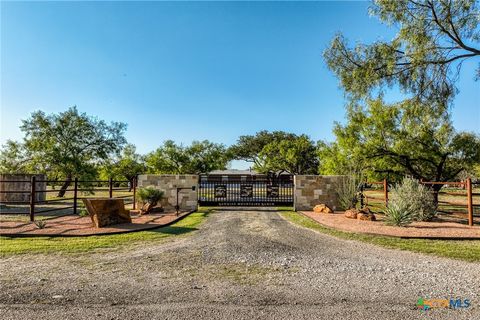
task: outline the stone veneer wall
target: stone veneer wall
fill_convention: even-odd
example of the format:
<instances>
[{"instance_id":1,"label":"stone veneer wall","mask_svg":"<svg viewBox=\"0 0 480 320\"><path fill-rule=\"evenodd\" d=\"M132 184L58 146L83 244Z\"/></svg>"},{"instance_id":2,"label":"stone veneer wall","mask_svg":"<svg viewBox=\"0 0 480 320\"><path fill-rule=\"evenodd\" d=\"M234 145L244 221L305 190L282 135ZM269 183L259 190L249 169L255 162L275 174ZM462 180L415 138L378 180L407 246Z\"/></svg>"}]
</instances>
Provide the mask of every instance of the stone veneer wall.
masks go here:
<instances>
[{"instance_id":1,"label":"stone veneer wall","mask_svg":"<svg viewBox=\"0 0 480 320\"><path fill-rule=\"evenodd\" d=\"M344 176L330 176L308 175L295 175L294 180L295 187L294 194L294 206L295 210L312 210L315 205L320 204L325 204L329 206L334 210L338 210L340 206L336 192L336 186Z\"/></svg>"},{"instance_id":2,"label":"stone veneer wall","mask_svg":"<svg viewBox=\"0 0 480 320\"><path fill-rule=\"evenodd\" d=\"M152 186L160 190L164 191L164 198L161 203L167 212L175 210L176 200L176 187L189 188L179 191L179 203L181 211L192 210L196 210L198 206L198 200L197 196L198 186L198 175L168 175L146 174L138 176L138 187L145 187ZM195 191L191 190L192 185L196 187Z\"/></svg>"}]
</instances>

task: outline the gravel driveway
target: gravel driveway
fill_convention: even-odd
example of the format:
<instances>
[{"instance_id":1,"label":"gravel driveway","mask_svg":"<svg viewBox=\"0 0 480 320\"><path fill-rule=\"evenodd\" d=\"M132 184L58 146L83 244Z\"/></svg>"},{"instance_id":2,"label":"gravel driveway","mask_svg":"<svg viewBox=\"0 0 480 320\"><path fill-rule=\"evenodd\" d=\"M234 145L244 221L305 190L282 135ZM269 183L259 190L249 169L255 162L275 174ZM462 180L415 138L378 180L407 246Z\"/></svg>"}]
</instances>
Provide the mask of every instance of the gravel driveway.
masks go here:
<instances>
[{"instance_id":1,"label":"gravel driveway","mask_svg":"<svg viewBox=\"0 0 480 320\"><path fill-rule=\"evenodd\" d=\"M3 259L0 264L1 272L0 313L3 319L255 319L480 319L480 264L470 263L381 248L367 244L330 237L289 223L273 210L264 209L252 210L224 209L212 213L196 232L164 242L149 242L145 245L89 254L67 255L22 255ZM437 309L424 312L415 308L417 298L446 298L450 296L472 300L472 307L463 310Z\"/></svg>"}]
</instances>

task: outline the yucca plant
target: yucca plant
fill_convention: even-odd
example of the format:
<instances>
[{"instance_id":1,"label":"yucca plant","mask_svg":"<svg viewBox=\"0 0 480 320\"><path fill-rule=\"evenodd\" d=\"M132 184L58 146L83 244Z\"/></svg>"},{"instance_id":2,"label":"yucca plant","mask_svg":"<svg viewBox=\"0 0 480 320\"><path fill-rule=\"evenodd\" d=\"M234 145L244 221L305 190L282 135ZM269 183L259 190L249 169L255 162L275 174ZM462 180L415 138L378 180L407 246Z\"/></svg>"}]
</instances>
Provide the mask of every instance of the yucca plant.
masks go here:
<instances>
[{"instance_id":1,"label":"yucca plant","mask_svg":"<svg viewBox=\"0 0 480 320\"><path fill-rule=\"evenodd\" d=\"M393 201L400 201L407 204L412 215L412 219L416 221L430 221L437 215L437 205L430 189L423 185L416 179L409 177L405 177L402 181L392 189Z\"/></svg>"},{"instance_id":2,"label":"yucca plant","mask_svg":"<svg viewBox=\"0 0 480 320\"><path fill-rule=\"evenodd\" d=\"M46 222L42 220L38 220L34 222L35 226L39 229L44 229L46 226Z\"/></svg>"},{"instance_id":3,"label":"yucca plant","mask_svg":"<svg viewBox=\"0 0 480 320\"><path fill-rule=\"evenodd\" d=\"M389 225L401 226L405 226L409 224L413 221L413 216L410 210L409 205L402 200L400 201L396 200L391 202L385 211L385 223Z\"/></svg>"}]
</instances>

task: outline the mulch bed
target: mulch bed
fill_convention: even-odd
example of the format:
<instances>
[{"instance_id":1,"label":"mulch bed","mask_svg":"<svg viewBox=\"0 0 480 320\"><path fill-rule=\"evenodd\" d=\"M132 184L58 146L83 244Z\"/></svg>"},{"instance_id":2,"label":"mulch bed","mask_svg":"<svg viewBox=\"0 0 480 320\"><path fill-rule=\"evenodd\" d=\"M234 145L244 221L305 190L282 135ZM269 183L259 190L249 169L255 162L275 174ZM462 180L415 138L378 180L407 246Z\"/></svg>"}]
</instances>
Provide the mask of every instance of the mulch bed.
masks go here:
<instances>
[{"instance_id":1,"label":"mulch bed","mask_svg":"<svg viewBox=\"0 0 480 320\"><path fill-rule=\"evenodd\" d=\"M480 225L475 225L471 227L467 225L453 222L440 221L430 222L415 222L405 227L389 226L384 224L381 216L377 216L378 221L365 221L346 218L341 211L333 214L321 214L313 212L300 212L304 215L327 227L349 232L370 234L406 238L444 239L480 239Z\"/></svg>"},{"instance_id":2,"label":"mulch bed","mask_svg":"<svg viewBox=\"0 0 480 320\"><path fill-rule=\"evenodd\" d=\"M82 236L101 235L122 233L146 230L160 227L168 225L187 216L191 212L182 212L178 216L174 213L153 213L141 216L137 215L132 215L132 223L126 223L114 225L102 228L94 228L90 217L83 217L70 215L46 220L46 227L42 229L37 228L34 223L13 221L0 221L0 236Z\"/></svg>"}]
</instances>

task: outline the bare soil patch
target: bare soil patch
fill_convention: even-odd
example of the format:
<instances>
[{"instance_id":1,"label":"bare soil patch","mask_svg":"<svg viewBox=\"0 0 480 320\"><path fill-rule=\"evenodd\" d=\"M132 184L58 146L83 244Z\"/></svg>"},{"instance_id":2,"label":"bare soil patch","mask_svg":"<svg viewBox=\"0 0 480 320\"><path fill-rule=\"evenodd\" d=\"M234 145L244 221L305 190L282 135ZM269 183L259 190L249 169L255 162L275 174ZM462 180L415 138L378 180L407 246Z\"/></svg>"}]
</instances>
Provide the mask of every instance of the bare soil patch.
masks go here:
<instances>
[{"instance_id":1,"label":"bare soil patch","mask_svg":"<svg viewBox=\"0 0 480 320\"><path fill-rule=\"evenodd\" d=\"M185 216L187 212L180 213L178 216L174 213L156 213L140 216L132 216L132 223L124 223L102 228L95 228L92 223L91 218L71 215L44 220L46 224L45 228L39 229L35 224L30 222L8 221L0 221L0 235L5 236L82 236L108 234L122 233L152 229L167 225Z\"/></svg>"}]
</instances>

